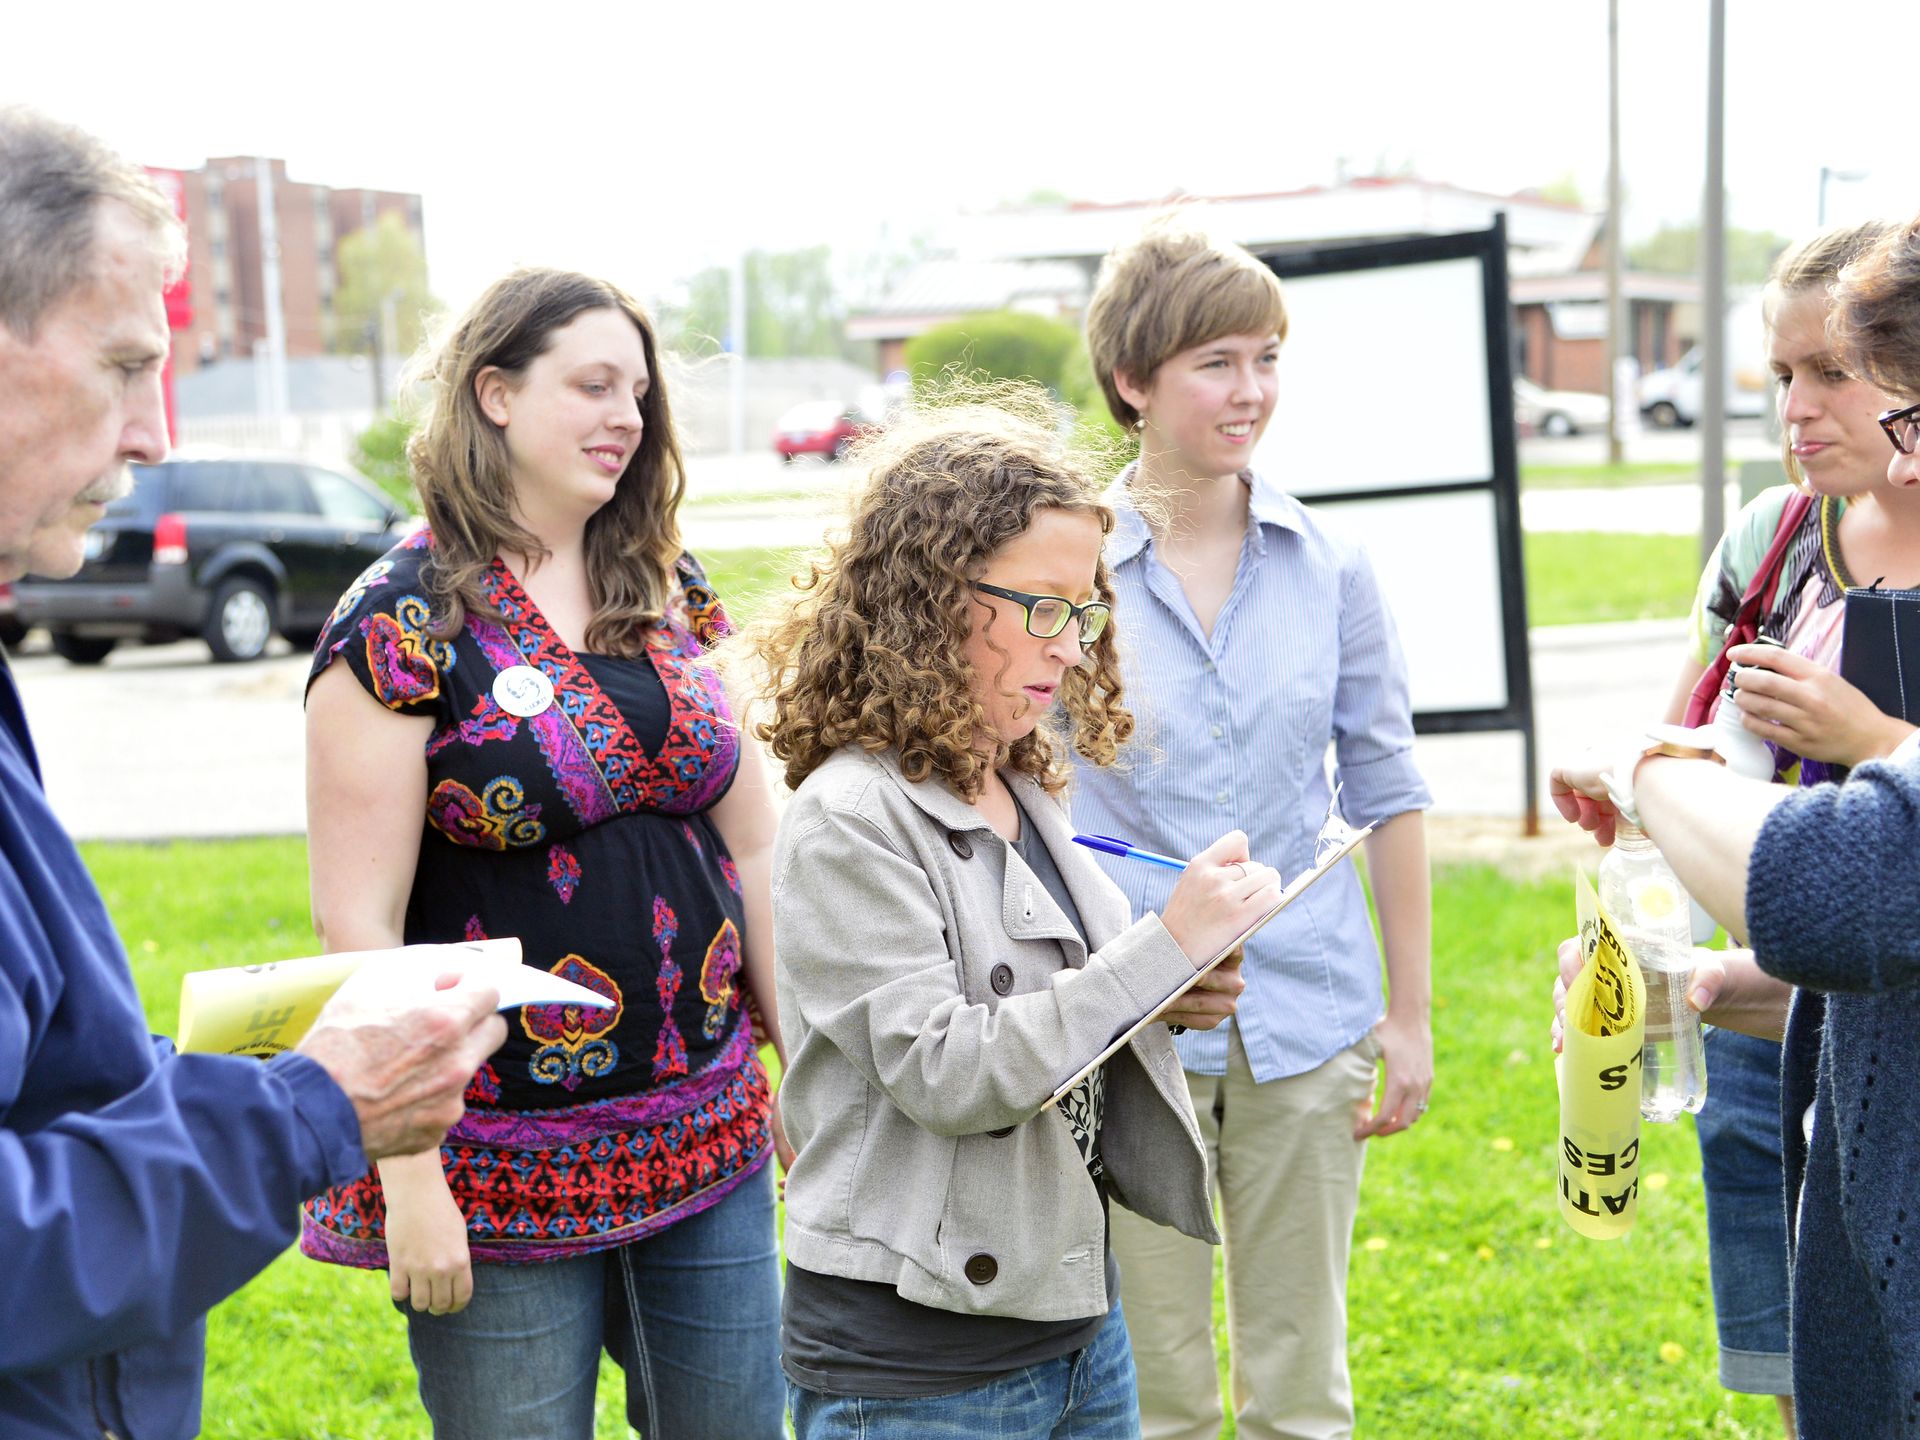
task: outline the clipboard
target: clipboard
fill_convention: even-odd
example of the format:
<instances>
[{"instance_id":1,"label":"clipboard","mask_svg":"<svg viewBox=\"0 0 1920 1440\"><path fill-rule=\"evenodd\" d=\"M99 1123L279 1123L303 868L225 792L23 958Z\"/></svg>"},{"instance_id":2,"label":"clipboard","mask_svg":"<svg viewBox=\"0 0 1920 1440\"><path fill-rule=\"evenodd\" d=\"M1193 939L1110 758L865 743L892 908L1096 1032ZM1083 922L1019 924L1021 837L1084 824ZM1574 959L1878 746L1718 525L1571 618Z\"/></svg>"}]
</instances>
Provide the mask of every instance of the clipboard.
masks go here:
<instances>
[{"instance_id":1,"label":"clipboard","mask_svg":"<svg viewBox=\"0 0 1920 1440\"><path fill-rule=\"evenodd\" d=\"M1345 859L1373 832L1372 824L1358 829L1343 828L1338 845L1331 845L1312 868L1299 874L1284 887L1279 901L1149 1009L1147 1015L1121 1030L1100 1053L1059 1085L1040 1108L1042 1112L1060 1102L1077 1085L1139 1035L1168 1004L1194 987L1199 981Z\"/></svg>"},{"instance_id":2,"label":"clipboard","mask_svg":"<svg viewBox=\"0 0 1920 1440\"><path fill-rule=\"evenodd\" d=\"M1920 590L1883 588L1856 587L1846 591L1840 676L1860 690L1884 713L1910 723L1920 723Z\"/></svg>"}]
</instances>

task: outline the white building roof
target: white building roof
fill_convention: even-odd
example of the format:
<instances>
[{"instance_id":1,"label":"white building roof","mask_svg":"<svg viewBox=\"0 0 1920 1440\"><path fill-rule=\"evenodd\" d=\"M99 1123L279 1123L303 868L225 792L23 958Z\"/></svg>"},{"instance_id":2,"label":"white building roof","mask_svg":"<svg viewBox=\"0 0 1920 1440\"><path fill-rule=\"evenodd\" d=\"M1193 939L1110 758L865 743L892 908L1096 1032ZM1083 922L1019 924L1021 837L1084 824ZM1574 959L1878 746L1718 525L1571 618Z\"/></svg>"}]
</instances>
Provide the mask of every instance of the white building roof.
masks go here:
<instances>
[{"instance_id":1,"label":"white building roof","mask_svg":"<svg viewBox=\"0 0 1920 1440\"><path fill-rule=\"evenodd\" d=\"M1518 252L1545 250L1585 252L1599 218L1575 206L1533 195L1498 196L1415 179L1354 179L1338 185L1277 193L1213 196L1174 195L1159 199L1106 203L1081 202L1002 209L959 217L948 232L954 254L985 259L1096 259L1135 234L1150 217L1167 210L1183 210L1208 232L1254 249L1314 242L1486 229L1500 212L1506 213L1510 248Z\"/></svg>"}]
</instances>

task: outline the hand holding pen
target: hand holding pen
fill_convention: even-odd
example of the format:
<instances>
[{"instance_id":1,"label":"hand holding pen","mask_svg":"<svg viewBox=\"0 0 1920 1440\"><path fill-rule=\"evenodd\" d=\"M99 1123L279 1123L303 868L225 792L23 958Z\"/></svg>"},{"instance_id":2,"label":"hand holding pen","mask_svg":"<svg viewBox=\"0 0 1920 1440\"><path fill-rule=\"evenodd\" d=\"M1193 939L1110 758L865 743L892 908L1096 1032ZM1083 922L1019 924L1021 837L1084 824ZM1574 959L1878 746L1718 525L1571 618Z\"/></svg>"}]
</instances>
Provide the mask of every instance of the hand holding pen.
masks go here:
<instances>
[{"instance_id":1,"label":"hand holding pen","mask_svg":"<svg viewBox=\"0 0 1920 1440\"><path fill-rule=\"evenodd\" d=\"M1148 852L1110 836L1075 836L1077 843L1183 872L1160 916L1162 923L1198 969L1281 900L1281 879L1272 868L1250 859L1246 833L1233 829L1188 861Z\"/></svg>"}]
</instances>

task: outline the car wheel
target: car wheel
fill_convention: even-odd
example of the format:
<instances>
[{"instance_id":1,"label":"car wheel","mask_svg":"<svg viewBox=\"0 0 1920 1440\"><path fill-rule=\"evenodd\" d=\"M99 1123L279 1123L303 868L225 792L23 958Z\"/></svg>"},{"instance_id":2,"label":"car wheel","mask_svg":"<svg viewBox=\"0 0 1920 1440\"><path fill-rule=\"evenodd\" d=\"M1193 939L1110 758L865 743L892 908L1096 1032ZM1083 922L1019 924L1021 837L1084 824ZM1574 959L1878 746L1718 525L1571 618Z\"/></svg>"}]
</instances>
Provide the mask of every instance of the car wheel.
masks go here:
<instances>
[{"instance_id":1,"label":"car wheel","mask_svg":"<svg viewBox=\"0 0 1920 1440\"><path fill-rule=\"evenodd\" d=\"M251 661L262 655L273 632L272 594L260 580L242 576L224 580L216 590L204 636L216 661L224 663Z\"/></svg>"},{"instance_id":2,"label":"car wheel","mask_svg":"<svg viewBox=\"0 0 1920 1440\"><path fill-rule=\"evenodd\" d=\"M1572 435L1575 429L1569 417L1562 413L1552 412L1544 417L1541 426L1543 434L1552 437L1560 438Z\"/></svg>"},{"instance_id":3,"label":"car wheel","mask_svg":"<svg viewBox=\"0 0 1920 1440\"><path fill-rule=\"evenodd\" d=\"M1680 422L1679 412L1671 402L1661 401L1651 406L1648 412L1648 417L1654 425L1663 428L1676 428Z\"/></svg>"},{"instance_id":4,"label":"car wheel","mask_svg":"<svg viewBox=\"0 0 1920 1440\"><path fill-rule=\"evenodd\" d=\"M82 637L68 631L50 631L51 644L54 652L74 665L92 666L101 664L116 646L117 640L112 637Z\"/></svg>"}]
</instances>

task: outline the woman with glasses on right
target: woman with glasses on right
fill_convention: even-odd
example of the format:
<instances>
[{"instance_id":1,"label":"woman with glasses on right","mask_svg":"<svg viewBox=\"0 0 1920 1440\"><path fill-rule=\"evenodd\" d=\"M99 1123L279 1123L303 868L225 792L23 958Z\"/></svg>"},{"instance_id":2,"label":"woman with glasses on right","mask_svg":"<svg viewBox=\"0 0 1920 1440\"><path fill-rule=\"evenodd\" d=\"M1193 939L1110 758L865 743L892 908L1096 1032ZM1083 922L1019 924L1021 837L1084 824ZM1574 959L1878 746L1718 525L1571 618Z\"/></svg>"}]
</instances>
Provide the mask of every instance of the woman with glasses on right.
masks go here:
<instances>
[{"instance_id":1,"label":"woman with glasses on right","mask_svg":"<svg viewBox=\"0 0 1920 1440\"><path fill-rule=\"evenodd\" d=\"M1839 674L1847 590L1879 581L1904 586L1920 582L1920 491L1905 493L1887 485L1887 441L1875 420L1889 398L1840 366L1827 335L1830 288L1842 269L1896 227L1884 221L1825 231L1784 251L1771 268L1763 298L1768 360L1775 382L1785 467L1796 483L1763 490L1735 519L1702 576L1690 623L1691 652L1683 662L1665 720L1705 724L1720 706L1725 648L1755 634L1772 641L1738 677L1745 727L1769 741L1778 782L1809 787L1841 777L1852 766L1887 755L1914 727L1882 712ZM1776 1396L1786 1435L1794 1435L1788 1336L1789 1292L1779 1116L1781 1050L1775 1041L1716 1026L1706 1036L1710 1092L1698 1119L1722 1385L1733 1391Z\"/></svg>"},{"instance_id":2,"label":"woman with glasses on right","mask_svg":"<svg viewBox=\"0 0 1920 1440\"><path fill-rule=\"evenodd\" d=\"M1551 790L1561 813L1607 840L1616 814L1633 810L1695 898L1752 952L1699 953L1691 995L1707 1020L1749 1033L1784 1035L1781 1117L1792 1272L1790 1343L1793 1385L1801 1432L1817 1437L1920 1437L1920 1199L1913 1186L1920 1163L1920 732L1913 733L1884 761L1862 763L1840 784L1797 789L1736 777L1720 766L1622 746L1618 764L1586 757L1555 770ZM1890 232L1844 269L1833 289L1829 331L1842 366L1903 403L1882 418L1893 448L1886 476L1897 487L1919 486L1920 392L1920 219ZM1736 646L1734 660L1745 664L1759 649ZM1562 976L1579 961L1562 951Z\"/></svg>"}]
</instances>

